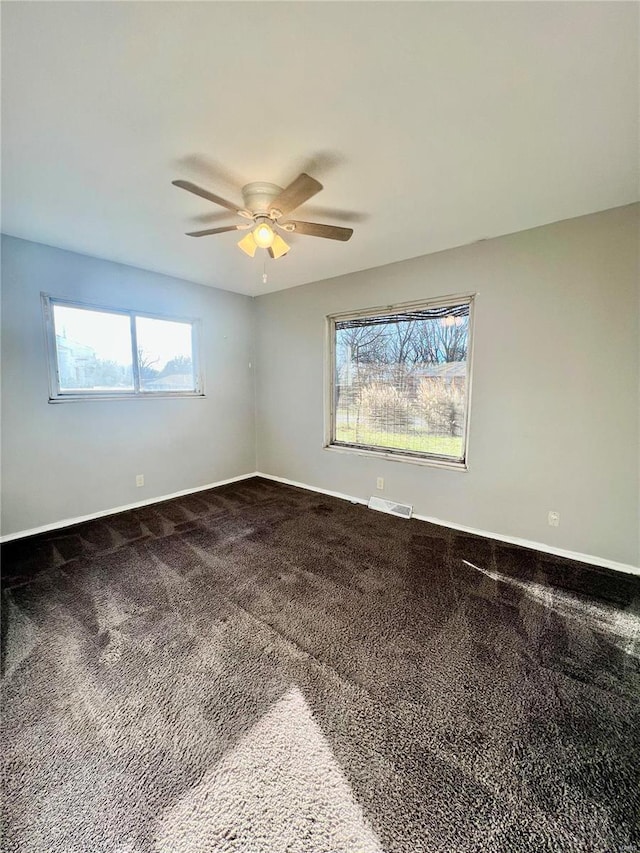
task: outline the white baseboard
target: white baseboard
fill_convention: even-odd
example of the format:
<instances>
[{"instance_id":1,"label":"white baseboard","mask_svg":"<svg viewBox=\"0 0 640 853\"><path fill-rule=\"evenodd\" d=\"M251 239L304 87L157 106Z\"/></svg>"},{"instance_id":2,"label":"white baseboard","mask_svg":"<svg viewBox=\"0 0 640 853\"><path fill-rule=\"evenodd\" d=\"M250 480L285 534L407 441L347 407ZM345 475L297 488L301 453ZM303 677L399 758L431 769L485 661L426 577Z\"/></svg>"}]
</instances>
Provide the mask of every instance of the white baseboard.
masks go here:
<instances>
[{"instance_id":1,"label":"white baseboard","mask_svg":"<svg viewBox=\"0 0 640 853\"><path fill-rule=\"evenodd\" d=\"M488 538L553 555L616 571L640 576L640 567L552 546L546 544L504 534L473 528L444 520L415 513L412 518L419 520L471 534ZM256 476L319 493L328 495L360 504L367 504L368 500L355 497L350 495L313 486L262 472L256 472Z\"/></svg>"},{"instance_id":2,"label":"white baseboard","mask_svg":"<svg viewBox=\"0 0 640 853\"><path fill-rule=\"evenodd\" d=\"M178 491L173 493L155 497L73 518L65 519L34 528L0 536L0 543L8 542L17 539L58 529L137 508L161 502L240 481L258 476L256 472L252 472L205 485Z\"/></svg>"},{"instance_id":3,"label":"white baseboard","mask_svg":"<svg viewBox=\"0 0 640 853\"><path fill-rule=\"evenodd\" d=\"M353 503L366 505L369 500L357 498L340 492L325 489L273 475L260 472L256 472L256 476L282 483L288 485L323 494L349 501Z\"/></svg>"},{"instance_id":4,"label":"white baseboard","mask_svg":"<svg viewBox=\"0 0 640 853\"><path fill-rule=\"evenodd\" d=\"M255 477L259 477L359 504L366 505L368 500L343 493L314 486L263 472L251 472L245 474L201 486L186 489L169 494L155 497L73 518L65 519L38 527L0 536L0 543L63 528L94 519L157 503ZM517 537L474 528L415 513L412 518L475 535L489 538L580 562L629 574L640 575L640 567L618 562L608 559L580 553Z\"/></svg>"}]
</instances>

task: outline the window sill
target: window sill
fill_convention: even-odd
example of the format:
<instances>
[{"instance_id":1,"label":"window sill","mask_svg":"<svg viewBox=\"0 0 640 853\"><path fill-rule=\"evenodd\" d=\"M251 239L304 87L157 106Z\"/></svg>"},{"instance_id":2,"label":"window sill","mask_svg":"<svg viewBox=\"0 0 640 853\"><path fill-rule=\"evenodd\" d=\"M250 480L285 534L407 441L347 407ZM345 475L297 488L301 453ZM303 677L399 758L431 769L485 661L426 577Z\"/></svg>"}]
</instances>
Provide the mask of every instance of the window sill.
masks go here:
<instances>
[{"instance_id":1,"label":"window sill","mask_svg":"<svg viewBox=\"0 0 640 853\"><path fill-rule=\"evenodd\" d=\"M468 464L464 461L450 460L445 458L418 456L396 452L392 450L374 449L366 449L361 447L343 444L330 443L324 446L324 450L340 453L349 453L397 462L410 463L424 466L442 468L459 471L468 471Z\"/></svg>"},{"instance_id":2,"label":"window sill","mask_svg":"<svg viewBox=\"0 0 640 853\"><path fill-rule=\"evenodd\" d=\"M48 404L54 404L76 402L114 401L129 400L152 399L168 399L203 398L207 395L203 393L186 392L160 393L156 392L146 394L142 393L134 394L74 395L63 395L48 399Z\"/></svg>"}]
</instances>

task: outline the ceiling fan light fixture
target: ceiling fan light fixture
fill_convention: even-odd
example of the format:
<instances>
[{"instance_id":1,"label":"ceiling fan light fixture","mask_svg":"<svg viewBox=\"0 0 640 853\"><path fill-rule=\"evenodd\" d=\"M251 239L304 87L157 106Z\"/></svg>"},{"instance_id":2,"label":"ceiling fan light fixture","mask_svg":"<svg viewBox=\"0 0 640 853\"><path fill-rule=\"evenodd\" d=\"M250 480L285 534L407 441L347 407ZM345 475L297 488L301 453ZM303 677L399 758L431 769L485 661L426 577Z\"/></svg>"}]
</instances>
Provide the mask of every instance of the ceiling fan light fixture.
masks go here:
<instances>
[{"instance_id":1,"label":"ceiling fan light fixture","mask_svg":"<svg viewBox=\"0 0 640 853\"><path fill-rule=\"evenodd\" d=\"M258 246L254 237L254 232L249 232L237 243L238 247L246 254L250 257L254 258Z\"/></svg>"},{"instance_id":2,"label":"ceiling fan light fixture","mask_svg":"<svg viewBox=\"0 0 640 853\"><path fill-rule=\"evenodd\" d=\"M270 255L273 259L277 259L285 255L289 251L290 247L279 235L275 234L273 242L271 246L268 250Z\"/></svg>"},{"instance_id":3,"label":"ceiling fan light fixture","mask_svg":"<svg viewBox=\"0 0 640 853\"><path fill-rule=\"evenodd\" d=\"M271 247L274 241L275 235L271 226L267 223L269 222L262 220L253 231L252 234L258 247L265 249Z\"/></svg>"}]
</instances>

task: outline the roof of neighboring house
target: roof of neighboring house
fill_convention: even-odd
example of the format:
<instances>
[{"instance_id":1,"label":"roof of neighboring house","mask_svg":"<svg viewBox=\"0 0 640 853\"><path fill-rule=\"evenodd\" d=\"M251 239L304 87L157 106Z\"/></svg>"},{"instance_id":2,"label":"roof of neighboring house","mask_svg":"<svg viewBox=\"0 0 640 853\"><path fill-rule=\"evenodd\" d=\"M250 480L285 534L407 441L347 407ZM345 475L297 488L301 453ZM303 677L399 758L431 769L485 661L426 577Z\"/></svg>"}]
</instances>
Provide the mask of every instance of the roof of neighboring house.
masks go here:
<instances>
[{"instance_id":1,"label":"roof of neighboring house","mask_svg":"<svg viewBox=\"0 0 640 853\"><path fill-rule=\"evenodd\" d=\"M438 364L423 364L415 365L411 372L415 376L430 378L443 378L466 377L466 362L447 362Z\"/></svg>"}]
</instances>

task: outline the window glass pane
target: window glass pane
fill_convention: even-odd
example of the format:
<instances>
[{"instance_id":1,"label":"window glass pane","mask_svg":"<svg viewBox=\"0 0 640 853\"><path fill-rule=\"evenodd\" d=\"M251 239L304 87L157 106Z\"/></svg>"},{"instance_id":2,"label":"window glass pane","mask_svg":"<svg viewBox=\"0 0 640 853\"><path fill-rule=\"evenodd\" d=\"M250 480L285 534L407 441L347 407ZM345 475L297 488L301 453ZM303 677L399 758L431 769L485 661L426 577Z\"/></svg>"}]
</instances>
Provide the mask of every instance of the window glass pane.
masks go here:
<instances>
[{"instance_id":1,"label":"window glass pane","mask_svg":"<svg viewBox=\"0 0 640 853\"><path fill-rule=\"evenodd\" d=\"M190 323L142 317L136 317L136 327L141 389L148 392L173 391L195 391L195 386L192 341L192 324Z\"/></svg>"},{"instance_id":2,"label":"window glass pane","mask_svg":"<svg viewBox=\"0 0 640 853\"><path fill-rule=\"evenodd\" d=\"M336 442L448 457L458 460L463 459L467 382L467 357L469 326L469 305L465 304L336 323L335 352L336 356L334 437Z\"/></svg>"},{"instance_id":3,"label":"window glass pane","mask_svg":"<svg viewBox=\"0 0 640 853\"><path fill-rule=\"evenodd\" d=\"M59 382L60 391L133 391L133 380L130 320L128 316L53 304L53 311Z\"/></svg>"}]
</instances>

